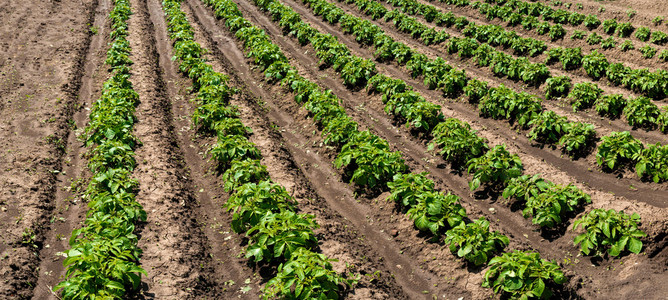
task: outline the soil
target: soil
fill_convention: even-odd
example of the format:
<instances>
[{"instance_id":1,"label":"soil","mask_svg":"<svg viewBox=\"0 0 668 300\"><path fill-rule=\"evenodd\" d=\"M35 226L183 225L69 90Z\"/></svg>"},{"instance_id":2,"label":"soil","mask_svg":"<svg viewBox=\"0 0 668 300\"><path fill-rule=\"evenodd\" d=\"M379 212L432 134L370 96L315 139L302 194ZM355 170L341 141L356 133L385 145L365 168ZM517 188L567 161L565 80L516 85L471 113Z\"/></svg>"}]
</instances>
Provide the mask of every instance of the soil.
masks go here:
<instances>
[{"instance_id":1,"label":"soil","mask_svg":"<svg viewBox=\"0 0 668 300\"><path fill-rule=\"evenodd\" d=\"M72 230L80 227L88 208L81 194L90 178L84 148L78 138L108 73L104 64L110 28L107 17L112 0L53 1L11 2L0 6L4 29L0 33L0 181L0 276L0 299L59 299L51 288L65 277L62 254ZM661 299L668 291L663 283L668 277L668 208L667 185L640 181L633 173L607 174L594 167L593 155L573 161L556 149L540 148L506 122L480 118L473 106L426 89L419 80L410 78L404 66L377 63L380 72L407 81L430 101L442 105L444 115L468 121L492 145L505 144L524 161L526 174L538 174L559 184L574 183L592 196L592 203L570 217L558 232L542 232L499 196L469 192L469 176L450 167L438 156L427 150L428 139L414 135L400 122L384 113L380 96L346 88L333 70L320 68L314 50L289 37L249 0L235 0L247 19L265 30L303 76L334 92L342 101L348 115L360 125L387 140L393 149L401 151L412 172L428 172L438 189L459 195L470 219L488 218L492 228L511 238L507 249L538 250L543 258L555 260L570 279L557 293L559 299ZM358 192L332 164L337 150L324 145L320 130L286 88L268 83L242 51L242 45L200 0L187 0L181 4L195 30L195 40L210 51L207 57L215 70L230 76L230 84L240 90L231 101L240 108L242 122L254 130L249 139L257 145L272 179L283 186L296 198L300 212L314 215L318 224L319 251L339 261L333 263L337 272L361 274L359 285L343 294L348 299L498 299L490 289L480 287L486 269L473 267L449 252L443 243L419 232L403 212L387 200L388 192L371 195ZM222 188L222 180L205 153L215 139L197 131L189 119L195 108L190 79L180 73L172 52L160 0L131 0L133 14L128 21L133 64L131 80L141 101L136 111L135 133L142 144L136 151L137 168L133 176L141 183L137 199L147 212L148 220L136 228L143 254L139 262L148 274L142 277L142 286L135 299L256 299L277 266L257 266L243 257L246 239L230 229L231 214L222 207L229 196ZM636 212L642 216L641 229L647 233L642 254L600 259L580 256L571 239L578 233L569 230L574 219L596 207ZM427 47L394 29L390 23L374 22L389 34L432 57L442 56L474 77L539 94L540 90L498 77L435 46ZM316 16L300 1L283 1L317 29L335 35L357 55L372 59L372 51ZM568 105L554 101L545 105L573 119L595 123L599 134L630 129L622 120L601 120L590 111L572 113ZM584 11L596 11L601 4L609 8L603 16L611 17L640 1L585 2ZM638 7L634 22L648 26L657 9ZM665 135L655 132L633 131L643 141L665 143ZM607 54L626 63L642 66L663 67L622 54ZM453 9L470 18L478 18L477 11ZM336 2L348 12L360 16L355 7ZM566 72L576 80L590 80L582 74ZM629 93L605 86L606 91ZM563 71L551 65L554 74Z\"/></svg>"}]
</instances>

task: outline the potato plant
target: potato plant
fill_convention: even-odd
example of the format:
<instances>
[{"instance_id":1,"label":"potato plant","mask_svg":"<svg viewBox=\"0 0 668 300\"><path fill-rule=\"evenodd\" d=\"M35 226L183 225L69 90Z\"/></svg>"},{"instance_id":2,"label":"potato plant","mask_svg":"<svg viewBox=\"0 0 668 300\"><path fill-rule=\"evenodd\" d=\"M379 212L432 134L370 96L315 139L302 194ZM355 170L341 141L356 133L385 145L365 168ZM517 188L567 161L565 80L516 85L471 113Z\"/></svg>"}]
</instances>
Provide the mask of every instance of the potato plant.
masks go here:
<instances>
[{"instance_id":1,"label":"potato plant","mask_svg":"<svg viewBox=\"0 0 668 300\"><path fill-rule=\"evenodd\" d=\"M524 252L516 250L491 259L489 263L490 267L485 273L483 279L483 287L489 287L493 289L495 293L501 293L513 299L544 298L548 298L552 295L552 291L548 287L548 285L565 283L567 279L556 263L541 259L539 254L534 252Z\"/></svg>"},{"instance_id":2,"label":"potato plant","mask_svg":"<svg viewBox=\"0 0 668 300\"><path fill-rule=\"evenodd\" d=\"M509 239L505 236L497 231L489 232L489 223L485 218L481 218L471 223L465 224L463 222L446 232L446 237L443 242L448 245L451 252L461 258L465 258L468 261L476 265L481 265L486 264L493 255L503 250L509 244Z\"/></svg>"},{"instance_id":3,"label":"potato plant","mask_svg":"<svg viewBox=\"0 0 668 300\"><path fill-rule=\"evenodd\" d=\"M580 252L586 255L603 256L606 251L611 256L618 256L626 250L636 254L641 253L643 242L639 239L647 235L639 229L640 216L636 213L629 215L623 212L619 212L614 210L595 209L574 222L573 227L574 232L580 227L584 232L574 238L574 245L580 245Z\"/></svg>"}]
</instances>

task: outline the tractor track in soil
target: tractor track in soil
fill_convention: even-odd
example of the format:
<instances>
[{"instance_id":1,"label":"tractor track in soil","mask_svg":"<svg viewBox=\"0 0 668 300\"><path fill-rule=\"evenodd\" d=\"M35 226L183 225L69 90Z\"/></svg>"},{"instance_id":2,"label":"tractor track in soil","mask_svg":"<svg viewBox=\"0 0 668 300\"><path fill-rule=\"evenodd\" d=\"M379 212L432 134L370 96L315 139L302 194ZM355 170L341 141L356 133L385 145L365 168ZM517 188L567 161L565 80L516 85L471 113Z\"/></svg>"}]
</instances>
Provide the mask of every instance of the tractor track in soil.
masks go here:
<instances>
[{"instance_id":1,"label":"tractor track in soil","mask_svg":"<svg viewBox=\"0 0 668 300\"><path fill-rule=\"evenodd\" d=\"M422 163L422 161L439 160L424 154L426 149L423 143L412 141L410 135L392 127L391 121L385 120L381 113L368 112L373 116L354 116L353 118L361 124L365 123L378 130L378 134L387 139L394 145L402 145L399 149L409 156L408 160L410 165L417 169L425 169L430 171L440 184L446 183L447 187L456 191L459 195L464 197L467 208L473 214L480 212L489 219L502 219L500 228L496 228L513 237L517 237L511 243L511 249L515 244L522 248L535 248L539 250L551 259L562 259L570 253L577 253L570 241L575 234L570 233L560 238L550 241L543 238L531 228L530 223L519 216L519 212L510 212L508 208L498 203L489 204L484 201L477 201L468 191L465 179L438 170L439 163ZM301 64L307 69L317 69L317 59L303 54L305 48L309 48L307 52L312 52L311 47L301 47L295 42L283 37L280 30L269 21L267 16L260 12L251 4L239 1L240 8L247 18L267 31L273 39L296 64ZM660 236L665 229L665 222L659 213L653 212L654 208L644 203L637 203L618 197L614 197L607 193L583 188L594 197L593 207L608 207L612 205L642 212L643 216L647 216L649 222L658 221L659 225L652 228ZM335 80L331 79L337 76L329 70L321 70L317 72L310 71L311 77L324 86L331 88L342 98L349 114L356 115L356 107L363 107L364 99L370 98L359 92L351 93ZM581 265L570 267L574 275L583 272L588 275L597 270ZM655 254L661 253L663 240L659 238L653 248ZM289 115L297 113L298 109L293 107L283 114ZM660 274L662 266L655 268L652 276ZM530 237L528 241L524 241L521 237L526 234ZM495 208L496 214L489 213L489 208ZM555 168L542 164L539 168ZM593 280L585 275L580 278ZM317 152L319 147L315 147L312 151ZM260 82L259 78L254 82Z\"/></svg>"},{"instance_id":2,"label":"tractor track in soil","mask_svg":"<svg viewBox=\"0 0 668 300\"><path fill-rule=\"evenodd\" d=\"M27 299L33 296L33 289L43 271L39 266L48 258L43 254L51 248L48 239L57 224L53 224L58 204L54 199L60 192L61 183L69 180L71 149L68 142L73 139L70 125L78 104L79 89L84 81L84 68L87 56L95 47L90 42L94 38L89 26L95 22L97 1L80 1L76 3L62 3L58 1L43 1L28 7L23 1L8 1L0 7L0 18L4 20L0 36L0 128L0 146L3 150L0 156L0 234L3 238L0 244L0 299Z\"/></svg>"}]
</instances>

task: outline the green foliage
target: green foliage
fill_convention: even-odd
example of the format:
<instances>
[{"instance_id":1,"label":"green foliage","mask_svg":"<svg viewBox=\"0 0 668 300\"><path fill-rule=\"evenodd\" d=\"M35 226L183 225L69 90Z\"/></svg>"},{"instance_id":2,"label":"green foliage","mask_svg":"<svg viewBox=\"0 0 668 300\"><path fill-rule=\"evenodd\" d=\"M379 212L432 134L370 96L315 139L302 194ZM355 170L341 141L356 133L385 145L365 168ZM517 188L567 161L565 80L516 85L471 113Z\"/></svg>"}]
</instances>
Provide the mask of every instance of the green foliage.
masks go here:
<instances>
[{"instance_id":1,"label":"green foliage","mask_svg":"<svg viewBox=\"0 0 668 300\"><path fill-rule=\"evenodd\" d=\"M602 24L603 30L605 33L609 34L613 34L616 30L618 25L616 21L617 20L611 19L606 19L608 20L604 20Z\"/></svg>"},{"instance_id":2,"label":"green foliage","mask_svg":"<svg viewBox=\"0 0 668 300\"><path fill-rule=\"evenodd\" d=\"M617 42L613 37L609 37L601 41L601 48L604 49L610 49L616 47Z\"/></svg>"},{"instance_id":3,"label":"green foliage","mask_svg":"<svg viewBox=\"0 0 668 300\"><path fill-rule=\"evenodd\" d=\"M580 205L591 202L590 196L571 184L566 186L554 185L547 190L533 197L528 197L526 201L526 205L522 212L525 218L532 216L532 223L538 225L543 228L546 227L553 227L563 222L562 218L568 212L574 211Z\"/></svg>"},{"instance_id":4,"label":"green foliage","mask_svg":"<svg viewBox=\"0 0 668 300\"><path fill-rule=\"evenodd\" d=\"M452 228L462 223L466 215L465 209L458 203L460 199L458 196L450 194L443 194L442 192L430 191L426 191L417 195L417 204L408 209L407 213L418 229L424 231L428 230L435 235L440 235L445 228Z\"/></svg>"},{"instance_id":5,"label":"green foliage","mask_svg":"<svg viewBox=\"0 0 668 300\"><path fill-rule=\"evenodd\" d=\"M487 263L490 258L495 254L503 250L509 244L509 239L505 236L497 231L489 232L489 223L485 218L481 218L471 223L466 224L463 222L446 232L446 236L444 243L449 246L450 251L457 254L458 257L463 257L468 261L476 265L481 265Z\"/></svg>"},{"instance_id":6,"label":"green foliage","mask_svg":"<svg viewBox=\"0 0 668 300\"><path fill-rule=\"evenodd\" d=\"M503 197L508 200L514 199L522 203L526 203L530 198L534 198L547 191L555 185L553 183L540 177L541 176L537 174L532 176L528 175L523 175L509 180L507 185L502 194Z\"/></svg>"},{"instance_id":7,"label":"green foliage","mask_svg":"<svg viewBox=\"0 0 668 300\"><path fill-rule=\"evenodd\" d=\"M570 153L576 153L581 152L591 146L596 138L596 132L594 126L590 124L586 123L578 122L570 123L567 129L565 134L559 140L558 144L565 152Z\"/></svg>"},{"instance_id":8,"label":"green foliage","mask_svg":"<svg viewBox=\"0 0 668 300\"><path fill-rule=\"evenodd\" d=\"M601 98L598 99L595 103L595 109L599 115L606 116L613 118L618 118L621 114L623 110L626 106L629 101L620 94L608 94L610 95L605 95Z\"/></svg>"},{"instance_id":9,"label":"green foliage","mask_svg":"<svg viewBox=\"0 0 668 300\"><path fill-rule=\"evenodd\" d=\"M367 131L362 131L350 137L348 142L342 148L334 163L337 168L345 168L344 172L351 178L350 181L362 186L373 188L389 181L396 173L403 173L408 169L399 152L391 152L387 141L383 140Z\"/></svg>"},{"instance_id":10,"label":"green foliage","mask_svg":"<svg viewBox=\"0 0 668 300\"><path fill-rule=\"evenodd\" d=\"M483 280L482 286L493 288L495 293L502 293L512 299L527 299L531 297L546 299L551 297L552 293L547 286L553 284L563 284L567 279L556 263L541 259L539 253L529 252L522 252L517 250L509 253L504 253L500 256L493 258L490 262L490 268L485 273Z\"/></svg>"},{"instance_id":11,"label":"green foliage","mask_svg":"<svg viewBox=\"0 0 668 300\"><path fill-rule=\"evenodd\" d=\"M529 134L529 138L538 142L551 144L557 142L566 131L568 124L566 117L560 116L552 111L544 111L539 115L527 124L532 127Z\"/></svg>"},{"instance_id":12,"label":"green foliage","mask_svg":"<svg viewBox=\"0 0 668 300\"><path fill-rule=\"evenodd\" d=\"M587 36L586 41L589 45L593 45L600 44L603 40L602 36L601 36L594 32L592 32Z\"/></svg>"},{"instance_id":13,"label":"green foliage","mask_svg":"<svg viewBox=\"0 0 668 300\"><path fill-rule=\"evenodd\" d=\"M619 49L624 52L635 49L635 48L633 44L630 40L626 40L621 44L619 45Z\"/></svg>"},{"instance_id":14,"label":"green foliage","mask_svg":"<svg viewBox=\"0 0 668 300\"><path fill-rule=\"evenodd\" d=\"M230 167L224 172L222 177L224 184L224 188L226 192L231 192L235 190L246 183L263 181L269 179L269 175L266 166L261 164L260 160L254 159L246 159L244 160L237 160L233 161Z\"/></svg>"},{"instance_id":15,"label":"green foliage","mask_svg":"<svg viewBox=\"0 0 668 300\"><path fill-rule=\"evenodd\" d=\"M568 94L571 87L571 78L567 76L559 76L555 77L547 78L545 87L546 93L546 99L550 99L565 96Z\"/></svg>"},{"instance_id":16,"label":"green foliage","mask_svg":"<svg viewBox=\"0 0 668 300\"><path fill-rule=\"evenodd\" d=\"M231 229L237 233L247 232L246 231L260 223L268 212L277 213L287 210L294 211L295 203L293 199L283 187L268 180L264 180L257 183L251 182L238 187L225 204L226 209L233 212L233 217L231 223Z\"/></svg>"},{"instance_id":17,"label":"green foliage","mask_svg":"<svg viewBox=\"0 0 668 300\"><path fill-rule=\"evenodd\" d=\"M659 53L658 58L664 62L668 62L668 50L664 49Z\"/></svg>"},{"instance_id":18,"label":"green foliage","mask_svg":"<svg viewBox=\"0 0 668 300\"><path fill-rule=\"evenodd\" d=\"M590 14L586 16L583 22L586 27L590 30L592 30L598 27L601 23L601 22L596 15Z\"/></svg>"},{"instance_id":19,"label":"green foliage","mask_svg":"<svg viewBox=\"0 0 668 300\"><path fill-rule=\"evenodd\" d=\"M598 87L595 83L583 82L585 83L576 83L571 91L568 96L571 100L573 111L583 110L589 108L602 96L603 90Z\"/></svg>"},{"instance_id":20,"label":"green foliage","mask_svg":"<svg viewBox=\"0 0 668 300\"><path fill-rule=\"evenodd\" d=\"M476 103L486 95L489 89L487 82L474 79L469 79L466 85L463 89L463 91L468 98L469 96L469 102ZM666 52L667 59L668 61L668 52Z\"/></svg>"},{"instance_id":21,"label":"green foliage","mask_svg":"<svg viewBox=\"0 0 668 300\"><path fill-rule=\"evenodd\" d=\"M224 168L232 164L233 160L242 160L247 158L252 159L261 159L261 154L258 148L244 136L234 135L230 136L219 137L217 143L210 148L208 152L211 154L211 159L216 161Z\"/></svg>"},{"instance_id":22,"label":"green foliage","mask_svg":"<svg viewBox=\"0 0 668 300\"><path fill-rule=\"evenodd\" d=\"M609 64L604 54L599 53L598 51L594 50L590 54L586 55L582 58L582 66L589 76L593 78L598 79L604 76Z\"/></svg>"},{"instance_id":23,"label":"green foliage","mask_svg":"<svg viewBox=\"0 0 668 300\"><path fill-rule=\"evenodd\" d=\"M517 93L501 84L498 88L491 88L489 92L483 97L478 106L481 116L490 117L497 119L506 119L517 122L521 127L525 126L543 110L539 99L526 93Z\"/></svg>"},{"instance_id":24,"label":"green foliage","mask_svg":"<svg viewBox=\"0 0 668 300\"><path fill-rule=\"evenodd\" d=\"M262 299L339 299L338 290L340 284L352 285L356 281L343 278L334 271L330 261L335 261L328 258L324 255L312 252L304 248L298 248L292 255L291 259L279 265L276 276L267 283L263 289Z\"/></svg>"},{"instance_id":25,"label":"green foliage","mask_svg":"<svg viewBox=\"0 0 668 300\"><path fill-rule=\"evenodd\" d=\"M252 257L255 262L271 262L282 258L289 259L293 256L293 253L299 249L313 249L317 244L317 240L314 234L313 230L319 227L314 220L314 216L305 214L297 214L291 211L284 211L277 213L273 213L269 212L254 226L249 229L246 233L250 238L245 255L247 259Z\"/></svg>"},{"instance_id":26,"label":"green foliage","mask_svg":"<svg viewBox=\"0 0 668 300\"><path fill-rule=\"evenodd\" d=\"M413 173L403 174L398 174L394 175L393 181L388 182L387 184L391 194L387 199L389 201L393 201L399 203L405 207L411 207L415 206L423 193L434 190L434 182L427 178L428 173L426 172L417 174Z\"/></svg>"},{"instance_id":27,"label":"green foliage","mask_svg":"<svg viewBox=\"0 0 668 300\"><path fill-rule=\"evenodd\" d=\"M647 59L652 58L654 57L657 51L657 49L648 45L646 45L640 48L639 49L639 50L642 54L643 57Z\"/></svg>"},{"instance_id":28,"label":"green foliage","mask_svg":"<svg viewBox=\"0 0 668 300\"><path fill-rule=\"evenodd\" d=\"M580 219L576 220L573 225L574 231L581 227L585 232L579 235L574 238L574 245L580 245L580 251L585 255L589 255L602 256L607 247L607 253L612 256L618 256L625 250L638 254L642 249L642 242L639 238L646 237L645 233L638 229L638 223L641 217L636 213L630 216L622 211L618 212L614 210L594 209Z\"/></svg>"},{"instance_id":29,"label":"green foliage","mask_svg":"<svg viewBox=\"0 0 668 300\"><path fill-rule=\"evenodd\" d=\"M658 31L658 30L652 32L650 42L654 44L661 45L663 45L667 43L668 41L668 34L664 33L666 32Z\"/></svg>"},{"instance_id":30,"label":"green foliage","mask_svg":"<svg viewBox=\"0 0 668 300\"><path fill-rule=\"evenodd\" d=\"M660 114L659 108L648 98L642 96L637 98L630 100L625 108L624 107L623 113L627 120L629 125L636 127L651 128L657 125L657 119Z\"/></svg>"},{"instance_id":31,"label":"green foliage","mask_svg":"<svg viewBox=\"0 0 668 300\"><path fill-rule=\"evenodd\" d=\"M523 170L523 166L519 156L510 153L506 150L505 145L497 145L480 157L469 160L468 165L468 173L473 174L473 178L469 183L470 190L475 190L483 183L503 184L513 178L521 175Z\"/></svg>"},{"instance_id":32,"label":"green foliage","mask_svg":"<svg viewBox=\"0 0 668 300\"><path fill-rule=\"evenodd\" d=\"M583 58L582 51L580 47L575 48L564 48L561 53L560 60L562 64L564 70L568 70L575 69L581 66Z\"/></svg>"},{"instance_id":33,"label":"green foliage","mask_svg":"<svg viewBox=\"0 0 668 300\"><path fill-rule=\"evenodd\" d=\"M637 173L640 178L648 178L657 183L668 180L668 145L663 146L659 143L655 144L652 144L643 149L633 157L633 161L637 161L635 168Z\"/></svg>"},{"instance_id":34,"label":"green foliage","mask_svg":"<svg viewBox=\"0 0 668 300\"><path fill-rule=\"evenodd\" d=\"M486 139L477 136L475 131L472 131L469 124L454 118L448 118L436 126L432 132L433 139L429 146L429 150L439 147L440 149L439 154L443 156L445 160L457 165L463 165L471 159L483 155L488 149Z\"/></svg>"},{"instance_id":35,"label":"green foliage","mask_svg":"<svg viewBox=\"0 0 668 300\"><path fill-rule=\"evenodd\" d=\"M557 24L550 26L550 28L548 34L552 41L555 41L564 37L566 33L565 29L559 24Z\"/></svg>"},{"instance_id":36,"label":"green foliage","mask_svg":"<svg viewBox=\"0 0 668 300\"><path fill-rule=\"evenodd\" d=\"M637 29L635 33L635 37L644 42L646 42L648 41L650 37L651 31L649 28L645 27L641 27Z\"/></svg>"},{"instance_id":37,"label":"green foliage","mask_svg":"<svg viewBox=\"0 0 668 300\"><path fill-rule=\"evenodd\" d=\"M627 164L633 161L633 159L638 157L644 147L640 141L631 136L630 132L624 131L626 132L613 132L606 136L602 137L602 142L599 146L596 156L597 164L610 170L614 170L621 165Z\"/></svg>"},{"instance_id":38,"label":"green foliage","mask_svg":"<svg viewBox=\"0 0 668 300\"><path fill-rule=\"evenodd\" d=\"M630 22L622 22L617 25L616 32L619 37L629 37L631 34L635 29Z\"/></svg>"},{"instance_id":39,"label":"green foliage","mask_svg":"<svg viewBox=\"0 0 668 300\"><path fill-rule=\"evenodd\" d=\"M586 31L579 30L575 30L571 36L571 40L575 40L584 39L586 33L584 32Z\"/></svg>"}]
</instances>

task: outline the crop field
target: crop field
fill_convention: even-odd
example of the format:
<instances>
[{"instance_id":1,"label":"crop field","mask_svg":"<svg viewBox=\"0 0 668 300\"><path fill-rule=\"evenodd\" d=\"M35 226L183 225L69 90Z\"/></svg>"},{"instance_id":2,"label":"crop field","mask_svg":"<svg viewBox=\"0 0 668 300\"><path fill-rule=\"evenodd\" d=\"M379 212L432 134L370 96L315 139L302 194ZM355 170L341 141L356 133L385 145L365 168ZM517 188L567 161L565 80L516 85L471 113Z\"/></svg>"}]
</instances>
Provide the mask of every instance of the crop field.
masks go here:
<instances>
[{"instance_id":1,"label":"crop field","mask_svg":"<svg viewBox=\"0 0 668 300\"><path fill-rule=\"evenodd\" d=\"M668 21L668 6L657 0L61 0L29 1L6 0L0 6L0 221L0 299L666 299L668 275Z\"/></svg>"}]
</instances>

